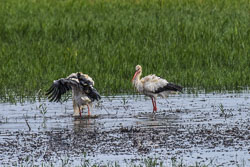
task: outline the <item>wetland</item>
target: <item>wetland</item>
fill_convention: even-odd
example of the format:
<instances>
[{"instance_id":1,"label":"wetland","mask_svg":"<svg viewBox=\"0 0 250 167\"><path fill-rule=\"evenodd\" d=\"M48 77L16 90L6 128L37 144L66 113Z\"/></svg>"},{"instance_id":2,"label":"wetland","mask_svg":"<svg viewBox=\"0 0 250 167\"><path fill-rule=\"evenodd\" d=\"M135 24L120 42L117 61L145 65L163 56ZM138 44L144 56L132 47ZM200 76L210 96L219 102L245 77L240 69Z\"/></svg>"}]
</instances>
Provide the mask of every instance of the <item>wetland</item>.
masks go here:
<instances>
[{"instance_id":1,"label":"wetland","mask_svg":"<svg viewBox=\"0 0 250 167\"><path fill-rule=\"evenodd\" d=\"M250 78L250 19L249 0L189 0L185 1L179 0L97 0L58 0L0 0L0 7L0 166L162 166L249 166L250 142L249 88ZM62 103L49 103L44 94L54 80L65 77L74 72L80 71L94 78L95 87L102 96L102 100L94 104L92 110L92 117L73 117L71 96L66 94ZM131 81L137 64L141 64L144 70L142 75L154 74L186 88L184 93L157 100L158 112L153 115L151 100L142 95L137 95L132 88Z\"/></svg>"}]
</instances>

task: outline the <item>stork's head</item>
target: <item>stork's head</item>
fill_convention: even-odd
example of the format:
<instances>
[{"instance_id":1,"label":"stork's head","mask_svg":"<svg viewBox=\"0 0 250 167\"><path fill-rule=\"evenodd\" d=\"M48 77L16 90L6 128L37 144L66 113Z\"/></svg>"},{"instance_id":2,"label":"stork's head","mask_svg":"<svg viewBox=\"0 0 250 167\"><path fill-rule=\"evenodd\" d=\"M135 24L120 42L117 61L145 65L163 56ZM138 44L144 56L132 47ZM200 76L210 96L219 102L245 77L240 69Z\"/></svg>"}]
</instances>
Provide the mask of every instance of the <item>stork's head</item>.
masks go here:
<instances>
[{"instance_id":1,"label":"stork's head","mask_svg":"<svg viewBox=\"0 0 250 167\"><path fill-rule=\"evenodd\" d=\"M136 79L134 78L137 78L137 76L140 76L142 72L142 67L139 65L137 65L135 69L136 69L136 71L133 77L132 82Z\"/></svg>"},{"instance_id":2,"label":"stork's head","mask_svg":"<svg viewBox=\"0 0 250 167\"><path fill-rule=\"evenodd\" d=\"M82 72L77 72L77 78L80 78L81 76L82 74L83 76Z\"/></svg>"},{"instance_id":3,"label":"stork's head","mask_svg":"<svg viewBox=\"0 0 250 167\"><path fill-rule=\"evenodd\" d=\"M137 65L135 69L137 70L135 71L141 71L142 69L143 68L139 65Z\"/></svg>"}]
</instances>

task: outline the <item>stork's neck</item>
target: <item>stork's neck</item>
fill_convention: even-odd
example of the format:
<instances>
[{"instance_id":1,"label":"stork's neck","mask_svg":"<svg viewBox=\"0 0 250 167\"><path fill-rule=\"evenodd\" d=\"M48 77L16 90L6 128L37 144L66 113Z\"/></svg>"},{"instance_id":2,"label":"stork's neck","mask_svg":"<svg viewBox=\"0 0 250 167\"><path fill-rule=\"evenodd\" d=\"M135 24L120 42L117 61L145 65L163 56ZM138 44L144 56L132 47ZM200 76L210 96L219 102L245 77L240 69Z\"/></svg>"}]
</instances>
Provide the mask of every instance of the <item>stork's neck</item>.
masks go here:
<instances>
[{"instance_id":1,"label":"stork's neck","mask_svg":"<svg viewBox=\"0 0 250 167\"><path fill-rule=\"evenodd\" d=\"M133 81L133 84L136 89L137 89L140 93L142 90L143 85L140 79L142 73L141 72L137 74Z\"/></svg>"}]
</instances>

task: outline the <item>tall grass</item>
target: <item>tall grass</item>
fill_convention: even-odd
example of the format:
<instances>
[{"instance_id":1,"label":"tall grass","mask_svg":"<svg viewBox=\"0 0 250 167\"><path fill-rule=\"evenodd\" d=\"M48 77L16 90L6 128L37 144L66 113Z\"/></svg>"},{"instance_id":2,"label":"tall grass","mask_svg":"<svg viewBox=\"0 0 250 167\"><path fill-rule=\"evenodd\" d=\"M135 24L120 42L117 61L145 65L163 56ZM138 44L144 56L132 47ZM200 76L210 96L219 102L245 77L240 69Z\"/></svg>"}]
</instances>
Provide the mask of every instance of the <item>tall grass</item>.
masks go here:
<instances>
[{"instance_id":1,"label":"tall grass","mask_svg":"<svg viewBox=\"0 0 250 167\"><path fill-rule=\"evenodd\" d=\"M250 80L250 13L250 4L248 0L184 0L95 0L62 0L58 1L52 0L0 0L0 91L2 95L11 94L26 96L35 94L40 89L44 92L50 85L54 79L65 77L73 72L81 71L90 75L95 81L97 89L102 93L132 92L131 79L135 70L135 65L140 64L143 68L143 75L154 73L172 82L180 84L185 87L211 90L232 89L249 86Z\"/></svg>"}]
</instances>

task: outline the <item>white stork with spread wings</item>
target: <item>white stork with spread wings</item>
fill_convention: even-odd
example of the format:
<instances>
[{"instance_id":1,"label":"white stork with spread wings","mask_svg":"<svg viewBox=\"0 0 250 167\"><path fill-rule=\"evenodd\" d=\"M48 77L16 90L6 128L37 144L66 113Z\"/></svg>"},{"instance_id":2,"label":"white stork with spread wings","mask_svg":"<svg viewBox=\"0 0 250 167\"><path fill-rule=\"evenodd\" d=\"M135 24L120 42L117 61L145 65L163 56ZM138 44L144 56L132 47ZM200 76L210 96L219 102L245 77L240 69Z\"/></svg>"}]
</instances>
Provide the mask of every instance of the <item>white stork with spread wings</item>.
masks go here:
<instances>
[{"instance_id":1,"label":"white stork with spread wings","mask_svg":"<svg viewBox=\"0 0 250 167\"><path fill-rule=\"evenodd\" d=\"M170 83L166 80L159 77L153 74L154 75L149 75L141 79L140 78L142 74L142 67L139 65L136 66L136 71L133 77L132 81L133 85L137 90L138 92L150 97L152 100L153 108L153 112L156 112L157 110L156 100L157 96L160 96L164 98L167 97L170 92L182 91L182 87L178 85L171 83Z\"/></svg>"},{"instance_id":2,"label":"white stork with spread wings","mask_svg":"<svg viewBox=\"0 0 250 167\"><path fill-rule=\"evenodd\" d=\"M72 116L81 116L81 108L85 105L87 105L88 109L88 114L90 117L90 113L89 104L91 104L94 100L98 100L97 101L101 99L100 95L94 87L94 82L91 77L87 75L80 72L76 72L78 73L73 73L66 78L62 78L54 81L52 85L49 89L46 94L50 100L50 101L59 102L61 98L62 95L64 94L68 91L72 90L73 105L74 111L74 115Z\"/></svg>"}]
</instances>

